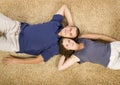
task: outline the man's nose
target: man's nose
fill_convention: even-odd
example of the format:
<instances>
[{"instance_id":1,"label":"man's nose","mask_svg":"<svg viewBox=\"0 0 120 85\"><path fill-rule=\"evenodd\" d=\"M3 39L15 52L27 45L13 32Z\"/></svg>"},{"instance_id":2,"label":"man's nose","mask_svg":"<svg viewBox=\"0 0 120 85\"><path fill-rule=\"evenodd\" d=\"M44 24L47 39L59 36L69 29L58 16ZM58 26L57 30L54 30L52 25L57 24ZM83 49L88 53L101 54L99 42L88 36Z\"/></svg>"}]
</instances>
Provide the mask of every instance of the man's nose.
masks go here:
<instances>
[{"instance_id":1,"label":"man's nose","mask_svg":"<svg viewBox=\"0 0 120 85\"><path fill-rule=\"evenodd\" d=\"M69 32L70 32L70 29L66 30Z\"/></svg>"},{"instance_id":2,"label":"man's nose","mask_svg":"<svg viewBox=\"0 0 120 85\"><path fill-rule=\"evenodd\" d=\"M69 31L71 29L66 29Z\"/></svg>"}]
</instances>

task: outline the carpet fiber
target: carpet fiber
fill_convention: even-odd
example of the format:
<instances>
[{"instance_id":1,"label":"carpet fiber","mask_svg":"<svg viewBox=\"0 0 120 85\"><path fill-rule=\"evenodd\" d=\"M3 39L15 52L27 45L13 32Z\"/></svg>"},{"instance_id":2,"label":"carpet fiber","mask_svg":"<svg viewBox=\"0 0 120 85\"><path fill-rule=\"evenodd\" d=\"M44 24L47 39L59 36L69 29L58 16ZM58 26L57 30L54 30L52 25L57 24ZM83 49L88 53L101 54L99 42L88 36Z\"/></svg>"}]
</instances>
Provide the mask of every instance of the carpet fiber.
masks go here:
<instances>
[{"instance_id":1,"label":"carpet fiber","mask_svg":"<svg viewBox=\"0 0 120 85\"><path fill-rule=\"evenodd\" d=\"M64 4L68 5L68 7L71 11L73 18L74 23L80 28L82 34L83 33L96 33L105 34L114 37L119 40L120 40L120 0L0 0L0 12L13 19L24 22L27 22L31 24L41 23L46 22L51 19L51 18L56 11ZM5 65L1 63L1 60L9 54L8 52L4 52L0 51L0 85L120 85L120 71L118 70L112 70L104 67L100 65L94 64L88 62L83 64L77 64L77 63L73 65L69 68L63 71L58 71L57 68L58 63L59 59L59 55L53 56L49 61L45 63L43 62L39 64L23 64L9 65Z\"/></svg>"}]
</instances>

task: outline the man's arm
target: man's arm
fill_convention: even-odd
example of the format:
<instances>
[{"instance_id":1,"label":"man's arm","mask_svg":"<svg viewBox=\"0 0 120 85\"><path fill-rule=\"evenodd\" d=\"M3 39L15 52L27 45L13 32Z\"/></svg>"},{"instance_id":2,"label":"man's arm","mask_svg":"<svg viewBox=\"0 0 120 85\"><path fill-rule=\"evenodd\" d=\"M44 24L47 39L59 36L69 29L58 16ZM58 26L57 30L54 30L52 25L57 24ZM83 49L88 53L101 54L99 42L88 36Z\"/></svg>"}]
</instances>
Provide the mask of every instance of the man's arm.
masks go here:
<instances>
[{"instance_id":1,"label":"man's arm","mask_svg":"<svg viewBox=\"0 0 120 85\"><path fill-rule=\"evenodd\" d=\"M66 5L63 5L57 12L56 14L61 14L59 15L65 16L66 20L67 18L68 25L73 26L72 16L71 15L70 11Z\"/></svg>"},{"instance_id":2,"label":"man's arm","mask_svg":"<svg viewBox=\"0 0 120 85\"><path fill-rule=\"evenodd\" d=\"M113 38L106 35L100 34L94 34L90 33L92 34L83 34L79 37L82 38L94 39L98 39L111 42L117 41L117 40Z\"/></svg>"},{"instance_id":3,"label":"man's arm","mask_svg":"<svg viewBox=\"0 0 120 85\"><path fill-rule=\"evenodd\" d=\"M45 60L43 58L41 55L39 55L34 58L30 58L22 59L16 58L10 55L11 56L5 58L5 60L4 58L2 62L5 64L37 64Z\"/></svg>"},{"instance_id":4,"label":"man's arm","mask_svg":"<svg viewBox=\"0 0 120 85\"><path fill-rule=\"evenodd\" d=\"M75 63L80 61L80 59L73 55L68 59L65 61L65 56L63 56L65 55L61 56L58 66L58 70L63 70L69 67Z\"/></svg>"}]
</instances>

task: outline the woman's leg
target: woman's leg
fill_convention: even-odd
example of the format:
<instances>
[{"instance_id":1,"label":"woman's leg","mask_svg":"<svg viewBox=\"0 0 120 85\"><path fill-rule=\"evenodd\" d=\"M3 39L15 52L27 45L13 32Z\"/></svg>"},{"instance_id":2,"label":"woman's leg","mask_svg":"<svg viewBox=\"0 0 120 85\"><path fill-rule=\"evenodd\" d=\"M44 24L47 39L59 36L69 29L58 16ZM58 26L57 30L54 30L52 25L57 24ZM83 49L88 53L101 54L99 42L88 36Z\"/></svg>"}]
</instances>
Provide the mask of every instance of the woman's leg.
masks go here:
<instances>
[{"instance_id":1,"label":"woman's leg","mask_svg":"<svg viewBox=\"0 0 120 85\"><path fill-rule=\"evenodd\" d=\"M120 41L116 41L116 42L111 43L111 52L110 61L108 65L109 68L114 69L120 69Z\"/></svg>"}]
</instances>

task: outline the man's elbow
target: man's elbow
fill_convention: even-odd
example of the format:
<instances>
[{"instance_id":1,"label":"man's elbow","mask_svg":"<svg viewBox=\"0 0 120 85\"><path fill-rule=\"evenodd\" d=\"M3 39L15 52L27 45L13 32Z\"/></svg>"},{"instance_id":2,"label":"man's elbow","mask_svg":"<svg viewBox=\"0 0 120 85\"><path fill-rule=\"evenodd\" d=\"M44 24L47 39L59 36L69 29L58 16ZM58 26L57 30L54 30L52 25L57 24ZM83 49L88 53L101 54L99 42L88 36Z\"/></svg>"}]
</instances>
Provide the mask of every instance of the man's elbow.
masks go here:
<instances>
[{"instance_id":1,"label":"man's elbow","mask_svg":"<svg viewBox=\"0 0 120 85\"><path fill-rule=\"evenodd\" d=\"M60 71L65 69L62 67L58 67L59 72Z\"/></svg>"},{"instance_id":2,"label":"man's elbow","mask_svg":"<svg viewBox=\"0 0 120 85\"><path fill-rule=\"evenodd\" d=\"M64 70L62 68L58 68L59 71Z\"/></svg>"},{"instance_id":3,"label":"man's elbow","mask_svg":"<svg viewBox=\"0 0 120 85\"><path fill-rule=\"evenodd\" d=\"M67 5L63 4L65 5L62 5L63 8L67 8Z\"/></svg>"}]
</instances>

